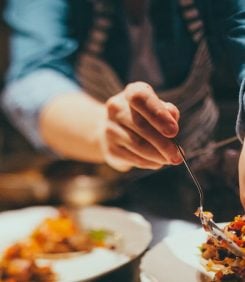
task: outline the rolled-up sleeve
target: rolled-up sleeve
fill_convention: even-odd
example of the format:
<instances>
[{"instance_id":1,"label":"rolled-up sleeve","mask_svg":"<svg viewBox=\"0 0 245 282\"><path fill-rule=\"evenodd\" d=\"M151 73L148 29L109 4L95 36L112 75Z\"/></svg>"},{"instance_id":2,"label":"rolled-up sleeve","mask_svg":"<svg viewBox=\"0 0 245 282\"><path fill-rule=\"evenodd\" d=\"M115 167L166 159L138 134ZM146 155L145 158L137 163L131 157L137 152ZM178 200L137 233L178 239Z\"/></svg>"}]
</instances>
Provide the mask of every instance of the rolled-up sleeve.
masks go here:
<instances>
[{"instance_id":1,"label":"rolled-up sleeve","mask_svg":"<svg viewBox=\"0 0 245 282\"><path fill-rule=\"evenodd\" d=\"M230 61L233 66L236 77L240 87L239 98L239 110L237 118L236 128L237 134L240 140L243 141L245 134L245 68L245 0L212 0L213 2L216 20L218 32L222 37L224 44L223 48L227 49L227 55Z\"/></svg>"},{"instance_id":2,"label":"rolled-up sleeve","mask_svg":"<svg viewBox=\"0 0 245 282\"><path fill-rule=\"evenodd\" d=\"M38 121L40 112L44 105L57 96L81 91L79 86L76 81L74 71L74 65L78 44L69 25L69 0L9 0L4 14L6 22L10 27L12 32L10 45L11 59L10 65L6 79L6 86L1 97L3 110L13 123L34 146L41 149L45 146L39 132Z\"/></svg>"},{"instance_id":3,"label":"rolled-up sleeve","mask_svg":"<svg viewBox=\"0 0 245 282\"><path fill-rule=\"evenodd\" d=\"M81 90L78 85L61 73L51 69L39 69L24 77L12 82L7 86L2 94L2 108L12 122L22 133L37 149L46 150L46 147L39 132L39 114L41 109L50 101L56 97L62 95L69 95L69 93L81 93Z\"/></svg>"}]
</instances>

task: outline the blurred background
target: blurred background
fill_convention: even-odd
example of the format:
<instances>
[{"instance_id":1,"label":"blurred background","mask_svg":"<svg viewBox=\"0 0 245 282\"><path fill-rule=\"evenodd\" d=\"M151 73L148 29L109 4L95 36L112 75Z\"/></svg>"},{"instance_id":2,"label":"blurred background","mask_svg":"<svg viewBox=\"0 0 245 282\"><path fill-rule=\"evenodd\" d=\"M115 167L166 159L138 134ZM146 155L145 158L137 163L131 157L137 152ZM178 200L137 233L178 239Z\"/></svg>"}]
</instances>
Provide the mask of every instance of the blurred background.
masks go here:
<instances>
[{"instance_id":1,"label":"blurred background","mask_svg":"<svg viewBox=\"0 0 245 282\"><path fill-rule=\"evenodd\" d=\"M182 220L196 224L196 219L193 215L198 203L198 195L183 166L165 169L164 172L147 173L148 177L140 176L135 177L131 176L130 181L126 183L124 175L119 174L106 166L99 166L71 161L54 160L49 156L37 153L26 141L9 123L0 111L0 210L9 209L37 204L65 204L75 206L83 206L89 204L96 204L113 205L142 213L153 225L154 239L153 244L168 234L168 224L177 221ZM193 159L192 164L199 179L205 189L205 196L206 208L214 212L217 221L229 221L232 216L241 212L241 208L238 195L237 168L240 146L240 142L236 141L215 151L210 150L208 153ZM221 114L215 138L218 141L235 135L235 122L237 113L238 95L238 90L233 77L229 80L222 81L222 73L219 72L213 80L215 95ZM8 63L8 30L1 18L0 23L0 88L4 86L4 77ZM4 0L0 0L0 12L2 16ZM164 185L162 180L163 174L165 179Z\"/></svg>"}]
</instances>

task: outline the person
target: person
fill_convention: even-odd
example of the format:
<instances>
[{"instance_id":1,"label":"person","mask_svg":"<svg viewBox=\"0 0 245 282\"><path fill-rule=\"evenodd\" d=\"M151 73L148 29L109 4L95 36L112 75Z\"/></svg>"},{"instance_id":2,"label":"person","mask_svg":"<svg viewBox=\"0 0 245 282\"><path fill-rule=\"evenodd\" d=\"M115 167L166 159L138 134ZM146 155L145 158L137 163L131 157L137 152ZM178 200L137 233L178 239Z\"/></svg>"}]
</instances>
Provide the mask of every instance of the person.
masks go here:
<instances>
[{"instance_id":1,"label":"person","mask_svg":"<svg viewBox=\"0 0 245 282\"><path fill-rule=\"evenodd\" d=\"M2 107L9 118L22 133L37 149L50 151L61 157L96 163L105 163L119 171L126 172L133 168L150 169L158 169L166 165L176 165L181 163L182 159L172 139L177 137L187 156L190 151L200 148L210 140L218 119L218 110L212 95L212 79L214 71L218 73L220 66L228 72L222 78L224 82L234 73L240 88L240 97L244 94L245 58L245 2L241 0L217 0L213 1L189 0L88 0L84 1L50 0L9 0L5 12L5 20L12 29L11 46L11 61L2 98ZM243 101L241 97L237 128L240 137L243 141ZM241 199L245 198L245 185L241 184Z\"/></svg>"}]
</instances>

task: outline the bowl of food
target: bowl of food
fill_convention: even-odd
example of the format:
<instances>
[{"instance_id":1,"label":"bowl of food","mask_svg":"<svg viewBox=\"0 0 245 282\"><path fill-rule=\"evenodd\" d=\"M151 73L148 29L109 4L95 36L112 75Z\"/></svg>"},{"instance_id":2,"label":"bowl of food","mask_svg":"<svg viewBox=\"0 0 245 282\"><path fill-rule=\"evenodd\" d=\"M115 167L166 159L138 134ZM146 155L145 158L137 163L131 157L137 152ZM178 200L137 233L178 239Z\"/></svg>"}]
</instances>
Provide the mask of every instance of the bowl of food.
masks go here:
<instances>
[{"instance_id":1,"label":"bowl of food","mask_svg":"<svg viewBox=\"0 0 245 282\"><path fill-rule=\"evenodd\" d=\"M143 253L148 246L151 240L151 226L143 217L138 214L125 211L121 209L98 206L95 206L71 211L66 209L58 209L51 207L33 207L0 213L0 228L1 232L0 249L1 254L0 267L0 274L4 282L14 278L16 282L23 281L47 281L51 282L56 281L62 282L81 281L90 281L102 277L108 273L114 272L133 261Z\"/></svg>"}]
</instances>

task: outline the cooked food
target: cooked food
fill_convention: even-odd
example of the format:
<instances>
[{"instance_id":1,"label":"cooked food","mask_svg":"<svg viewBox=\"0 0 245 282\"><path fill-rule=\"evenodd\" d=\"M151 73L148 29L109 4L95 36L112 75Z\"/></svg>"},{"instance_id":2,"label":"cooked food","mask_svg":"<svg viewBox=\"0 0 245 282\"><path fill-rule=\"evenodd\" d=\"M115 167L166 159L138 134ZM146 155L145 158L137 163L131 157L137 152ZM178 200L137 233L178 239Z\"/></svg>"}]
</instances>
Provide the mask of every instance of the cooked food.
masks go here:
<instances>
[{"instance_id":1,"label":"cooked food","mask_svg":"<svg viewBox=\"0 0 245 282\"><path fill-rule=\"evenodd\" d=\"M57 217L44 219L41 223L26 240L23 244L25 245L25 248L31 249L33 253L40 254L52 254L83 251L87 252L92 250L94 243L88 231L81 230L81 228L67 211L61 208Z\"/></svg>"},{"instance_id":2,"label":"cooked food","mask_svg":"<svg viewBox=\"0 0 245 282\"><path fill-rule=\"evenodd\" d=\"M23 247L19 244L15 244L7 249L3 255L0 262L0 282L33 282L31 281L40 282L53 282L57 281L55 275L49 266L41 266L37 265L34 259L29 254L28 258L23 256Z\"/></svg>"},{"instance_id":3,"label":"cooked food","mask_svg":"<svg viewBox=\"0 0 245 282\"><path fill-rule=\"evenodd\" d=\"M218 282L224 281L237 282L241 282L245 281L245 258L242 258L235 255L228 250L226 242L219 238L208 237L207 241L200 246L202 258L206 259L205 260L205 266L208 271L213 271L215 274L213 281ZM245 216L236 216L233 221L232 221L223 228L228 237L235 241L239 247L244 248L245 253Z\"/></svg>"},{"instance_id":4,"label":"cooked food","mask_svg":"<svg viewBox=\"0 0 245 282\"><path fill-rule=\"evenodd\" d=\"M210 229L209 224L208 226L209 221L213 220L213 214L211 212L207 211L201 211L203 210L199 207L195 213L194 214L198 217L199 217L202 223L202 225L204 229L204 230L208 232Z\"/></svg>"},{"instance_id":5,"label":"cooked food","mask_svg":"<svg viewBox=\"0 0 245 282\"><path fill-rule=\"evenodd\" d=\"M118 241L114 233L106 230L86 230L82 228L68 211L62 208L58 210L58 213L56 217L45 218L34 230L28 237L14 244L6 249L0 260L0 282L51 282L58 281L50 266L38 266L37 259L41 257L55 258L59 258L69 253L90 252L93 248L98 247L113 249L115 248Z\"/></svg>"},{"instance_id":6,"label":"cooked food","mask_svg":"<svg viewBox=\"0 0 245 282\"><path fill-rule=\"evenodd\" d=\"M38 256L56 254L62 254L78 252L89 252L95 247L99 247L114 248L116 244L111 238L115 237L113 233L106 230L83 230L81 227L66 209L59 209L59 213L56 217L52 217L44 219L39 226L37 226L30 236L19 243L21 250L21 257L28 258L31 256Z\"/></svg>"}]
</instances>

